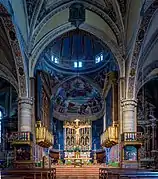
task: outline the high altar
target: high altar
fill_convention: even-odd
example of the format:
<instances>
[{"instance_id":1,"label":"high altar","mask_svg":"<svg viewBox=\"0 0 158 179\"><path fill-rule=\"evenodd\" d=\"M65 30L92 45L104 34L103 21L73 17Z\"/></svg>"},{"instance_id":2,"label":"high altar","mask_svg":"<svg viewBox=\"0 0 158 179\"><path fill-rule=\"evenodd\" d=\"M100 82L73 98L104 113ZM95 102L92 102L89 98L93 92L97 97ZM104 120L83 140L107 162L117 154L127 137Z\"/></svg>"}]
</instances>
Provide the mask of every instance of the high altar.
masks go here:
<instances>
[{"instance_id":1,"label":"high altar","mask_svg":"<svg viewBox=\"0 0 158 179\"><path fill-rule=\"evenodd\" d=\"M64 125L64 144L65 158L64 158L66 162L71 161L69 162L75 163L75 161L79 161L82 163L90 162L88 161L92 158L90 158L90 152L92 144L92 137L91 122L89 121L81 121L78 119L77 119L73 121L66 121Z\"/></svg>"}]
</instances>

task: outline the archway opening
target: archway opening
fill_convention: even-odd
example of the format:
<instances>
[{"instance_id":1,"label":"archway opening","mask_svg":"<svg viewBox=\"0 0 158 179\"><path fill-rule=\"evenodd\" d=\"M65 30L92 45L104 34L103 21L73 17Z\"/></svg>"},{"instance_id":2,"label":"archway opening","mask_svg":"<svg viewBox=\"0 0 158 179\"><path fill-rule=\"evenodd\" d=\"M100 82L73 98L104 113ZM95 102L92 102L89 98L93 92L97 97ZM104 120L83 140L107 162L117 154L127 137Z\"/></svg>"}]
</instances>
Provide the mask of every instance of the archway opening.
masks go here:
<instances>
[{"instance_id":1,"label":"archway opening","mask_svg":"<svg viewBox=\"0 0 158 179\"><path fill-rule=\"evenodd\" d=\"M90 159L92 152L90 151L100 150L105 152L100 143L100 136L108 127L118 122L118 90L119 68L117 63L111 51L102 41L92 34L83 30L77 29L62 34L50 43L41 54L37 62L34 74L36 78L36 98L37 102L36 111L36 119L42 122L43 125L49 126L49 130L53 132L54 136L54 144L53 149L63 151L60 153L62 157L67 156L75 150L79 150L82 151L81 156L85 152ZM105 159L98 159L105 163Z\"/></svg>"},{"instance_id":2,"label":"archway opening","mask_svg":"<svg viewBox=\"0 0 158 179\"><path fill-rule=\"evenodd\" d=\"M0 156L0 160L3 167L9 167L9 166L14 158L14 151L12 146L9 140L9 137L12 132L14 132L18 131L18 106L17 101L18 95L14 87L7 81L1 78L0 79L0 149L1 151Z\"/></svg>"},{"instance_id":3,"label":"archway opening","mask_svg":"<svg viewBox=\"0 0 158 179\"><path fill-rule=\"evenodd\" d=\"M158 159L156 159L158 151L157 150L158 132L157 127L158 129L158 78L154 78L147 82L139 91L137 96L138 100L137 117L137 126L138 124L137 130L141 132L143 132L144 139L144 143L141 149L140 148L141 154L141 159L140 159L142 166L152 167L156 167L158 165L154 162Z\"/></svg>"}]
</instances>

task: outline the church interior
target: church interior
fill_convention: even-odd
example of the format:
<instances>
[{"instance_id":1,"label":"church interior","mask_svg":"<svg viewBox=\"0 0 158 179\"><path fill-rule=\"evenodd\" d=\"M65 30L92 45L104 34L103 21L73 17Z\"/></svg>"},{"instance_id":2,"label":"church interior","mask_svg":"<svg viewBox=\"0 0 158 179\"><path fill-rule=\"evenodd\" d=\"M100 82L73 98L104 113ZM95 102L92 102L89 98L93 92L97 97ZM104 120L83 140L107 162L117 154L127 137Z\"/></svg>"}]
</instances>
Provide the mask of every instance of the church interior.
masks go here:
<instances>
[{"instance_id":1,"label":"church interior","mask_svg":"<svg viewBox=\"0 0 158 179\"><path fill-rule=\"evenodd\" d=\"M158 0L37 0L0 0L0 167L2 178L7 179L79 179L130 178L158 178L158 58Z\"/></svg>"}]
</instances>

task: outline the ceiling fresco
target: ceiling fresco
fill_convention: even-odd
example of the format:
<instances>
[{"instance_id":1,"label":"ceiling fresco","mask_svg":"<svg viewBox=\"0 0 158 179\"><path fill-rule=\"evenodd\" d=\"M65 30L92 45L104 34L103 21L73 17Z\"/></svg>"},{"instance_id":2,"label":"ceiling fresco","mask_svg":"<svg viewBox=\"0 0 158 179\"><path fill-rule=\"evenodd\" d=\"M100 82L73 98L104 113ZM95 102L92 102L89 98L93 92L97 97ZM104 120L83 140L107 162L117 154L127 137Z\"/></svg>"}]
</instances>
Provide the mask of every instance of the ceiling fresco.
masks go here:
<instances>
[{"instance_id":1,"label":"ceiling fresco","mask_svg":"<svg viewBox=\"0 0 158 179\"><path fill-rule=\"evenodd\" d=\"M74 78L69 80L62 84L58 89L55 96L54 101L54 109L56 112L64 114L64 113L69 114L88 115L92 115L101 111L103 104L102 98L100 94L96 88L91 84L88 83L87 80L84 79L80 77L76 77Z\"/></svg>"}]
</instances>

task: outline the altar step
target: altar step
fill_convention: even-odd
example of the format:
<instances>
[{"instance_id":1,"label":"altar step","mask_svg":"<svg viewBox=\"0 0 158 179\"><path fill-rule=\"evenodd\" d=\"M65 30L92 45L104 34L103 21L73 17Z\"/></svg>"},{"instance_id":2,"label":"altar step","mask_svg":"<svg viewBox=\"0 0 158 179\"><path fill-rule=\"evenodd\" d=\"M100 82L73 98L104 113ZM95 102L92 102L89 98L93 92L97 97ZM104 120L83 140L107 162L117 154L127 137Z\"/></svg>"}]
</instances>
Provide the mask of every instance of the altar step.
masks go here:
<instances>
[{"instance_id":1,"label":"altar step","mask_svg":"<svg viewBox=\"0 0 158 179\"><path fill-rule=\"evenodd\" d=\"M96 166L84 166L80 167L68 166L57 166L56 169L56 175L57 179L99 179L99 170L100 166L94 165Z\"/></svg>"}]
</instances>

